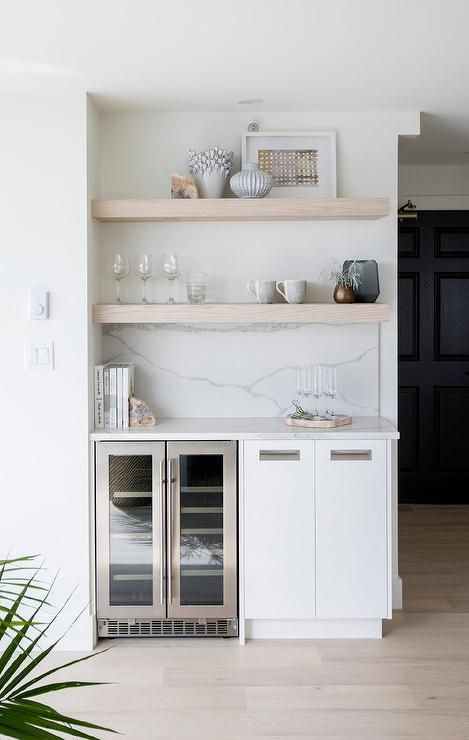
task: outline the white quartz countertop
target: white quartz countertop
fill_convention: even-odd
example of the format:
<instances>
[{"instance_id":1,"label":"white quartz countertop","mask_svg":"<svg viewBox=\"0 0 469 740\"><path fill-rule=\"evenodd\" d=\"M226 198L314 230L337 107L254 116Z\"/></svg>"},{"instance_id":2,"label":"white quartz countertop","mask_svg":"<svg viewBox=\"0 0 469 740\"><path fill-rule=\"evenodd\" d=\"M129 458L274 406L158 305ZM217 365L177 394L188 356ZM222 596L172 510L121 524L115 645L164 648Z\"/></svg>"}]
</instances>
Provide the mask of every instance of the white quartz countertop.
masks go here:
<instances>
[{"instance_id":1,"label":"white quartz countertop","mask_svg":"<svg viewBox=\"0 0 469 740\"><path fill-rule=\"evenodd\" d=\"M399 439L399 434L396 428L387 420L381 417L356 417L350 425L329 429L316 429L292 427L287 425L284 418L259 417L237 418L215 418L168 418L159 419L155 426L143 428L139 427L119 430L101 429L91 433L91 440L121 441L126 440L140 441L163 440L200 440L295 439Z\"/></svg>"}]
</instances>

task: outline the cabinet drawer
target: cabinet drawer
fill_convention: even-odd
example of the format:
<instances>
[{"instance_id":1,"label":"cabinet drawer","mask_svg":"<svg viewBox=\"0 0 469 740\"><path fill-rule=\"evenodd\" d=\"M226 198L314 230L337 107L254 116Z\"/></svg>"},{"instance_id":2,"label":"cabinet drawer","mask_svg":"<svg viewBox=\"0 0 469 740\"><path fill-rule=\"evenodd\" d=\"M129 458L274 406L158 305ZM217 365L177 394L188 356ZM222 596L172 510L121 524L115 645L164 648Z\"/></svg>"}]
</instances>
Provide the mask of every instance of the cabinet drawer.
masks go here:
<instances>
[{"instance_id":1,"label":"cabinet drawer","mask_svg":"<svg viewBox=\"0 0 469 740\"><path fill-rule=\"evenodd\" d=\"M343 441L334 442L322 440L316 442L316 577L317 618L375 618L388 616L388 577L387 498L386 463L386 441Z\"/></svg>"},{"instance_id":2,"label":"cabinet drawer","mask_svg":"<svg viewBox=\"0 0 469 740\"><path fill-rule=\"evenodd\" d=\"M314 501L313 478L313 441L284 441L246 442L244 446L245 494L245 609L247 618L271 619L292 618L314 618Z\"/></svg>"}]
</instances>

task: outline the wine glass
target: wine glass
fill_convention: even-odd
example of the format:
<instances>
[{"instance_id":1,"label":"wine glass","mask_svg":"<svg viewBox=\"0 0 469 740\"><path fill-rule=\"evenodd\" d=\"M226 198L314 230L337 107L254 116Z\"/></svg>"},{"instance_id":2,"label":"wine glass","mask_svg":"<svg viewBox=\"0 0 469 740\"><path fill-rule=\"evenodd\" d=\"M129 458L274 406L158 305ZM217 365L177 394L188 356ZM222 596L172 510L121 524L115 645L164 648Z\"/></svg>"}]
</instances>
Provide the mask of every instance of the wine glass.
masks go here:
<instances>
[{"instance_id":1,"label":"wine glass","mask_svg":"<svg viewBox=\"0 0 469 740\"><path fill-rule=\"evenodd\" d=\"M141 303L146 304L148 303L146 292L146 283L155 273L152 262L152 255L145 253L140 253L135 255L134 260L134 274L142 280L142 296Z\"/></svg>"},{"instance_id":2,"label":"wine glass","mask_svg":"<svg viewBox=\"0 0 469 740\"><path fill-rule=\"evenodd\" d=\"M327 396L333 401L337 396L337 367L327 367L327 373L326 388ZM335 413L333 407L331 406L330 416L333 418L335 417Z\"/></svg>"},{"instance_id":3,"label":"wine glass","mask_svg":"<svg viewBox=\"0 0 469 740\"><path fill-rule=\"evenodd\" d=\"M305 397L306 399L310 397L312 393L312 381L311 366L297 366L296 370L297 380L297 395Z\"/></svg>"},{"instance_id":4,"label":"wine glass","mask_svg":"<svg viewBox=\"0 0 469 740\"><path fill-rule=\"evenodd\" d=\"M312 393L316 401L316 405L314 413L315 416L320 416L319 412L317 402L323 395L323 367L320 365L314 365L312 374L313 378L312 387Z\"/></svg>"},{"instance_id":5,"label":"wine glass","mask_svg":"<svg viewBox=\"0 0 469 740\"><path fill-rule=\"evenodd\" d=\"M299 397L305 395L304 388L304 366L297 366L296 371L296 392Z\"/></svg>"},{"instance_id":6,"label":"wine glass","mask_svg":"<svg viewBox=\"0 0 469 740\"><path fill-rule=\"evenodd\" d=\"M169 289L168 304L175 304L176 302L174 296L174 281L181 276L181 272L177 255L171 254L164 254L161 259L161 274L168 280L170 285Z\"/></svg>"},{"instance_id":7,"label":"wine glass","mask_svg":"<svg viewBox=\"0 0 469 740\"><path fill-rule=\"evenodd\" d=\"M110 271L110 273L113 277L115 281L115 300L117 304L121 304L120 291L120 283L129 273L129 262L127 256L121 253L117 253L113 255Z\"/></svg>"}]
</instances>

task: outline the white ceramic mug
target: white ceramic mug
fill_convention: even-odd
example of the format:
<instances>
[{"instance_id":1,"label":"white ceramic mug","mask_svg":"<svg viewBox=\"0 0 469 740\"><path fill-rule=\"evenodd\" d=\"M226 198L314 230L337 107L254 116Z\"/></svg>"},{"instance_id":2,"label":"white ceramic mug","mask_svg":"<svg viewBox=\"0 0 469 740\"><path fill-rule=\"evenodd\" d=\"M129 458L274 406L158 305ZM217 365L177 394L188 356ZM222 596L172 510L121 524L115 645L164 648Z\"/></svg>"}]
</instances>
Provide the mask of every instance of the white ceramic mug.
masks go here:
<instances>
[{"instance_id":1,"label":"white ceramic mug","mask_svg":"<svg viewBox=\"0 0 469 740\"><path fill-rule=\"evenodd\" d=\"M289 304L299 304L304 302L306 294L307 280L281 280L276 282L276 289ZM283 292L280 287L280 286L283 286Z\"/></svg>"},{"instance_id":2,"label":"white ceramic mug","mask_svg":"<svg viewBox=\"0 0 469 740\"><path fill-rule=\"evenodd\" d=\"M258 302L264 304L271 303L275 300L276 294L276 285L275 281L267 281L257 280L255 281L251 281L247 283L246 287L248 291Z\"/></svg>"}]
</instances>

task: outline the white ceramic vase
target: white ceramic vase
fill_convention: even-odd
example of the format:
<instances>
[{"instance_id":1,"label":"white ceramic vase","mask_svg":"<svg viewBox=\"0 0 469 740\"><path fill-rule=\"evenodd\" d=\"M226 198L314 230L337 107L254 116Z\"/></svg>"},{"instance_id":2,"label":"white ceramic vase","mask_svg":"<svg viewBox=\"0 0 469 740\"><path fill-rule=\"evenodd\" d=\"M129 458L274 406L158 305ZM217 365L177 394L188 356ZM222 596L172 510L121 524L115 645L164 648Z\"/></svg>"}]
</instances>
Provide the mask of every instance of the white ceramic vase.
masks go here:
<instances>
[{"instance_id":1,"label":"white ceramic vase","mask_svg":"<svg viewBox=\"0 0 469 740\"><path fill-rule=\"evenodd\" d=\"M224 191L226 179L225 175L216 171L200 173L192 174L196 183L198 192L200 198L222 198Z\"/></svg>"},{"instance_id":2,"label":"white ceramic vase","mask_svg":"<svg viewBox=\"0 0 469 740\"><path fill-rule=\"evenodd\" d=\"M230 188L237 197L242 198L262 198L268 195L272 187L272 177L263 171L258 169L257 163L253 162L247 162L243 170L231 177L230 182Z\"/></svg>"}]
</instances>

